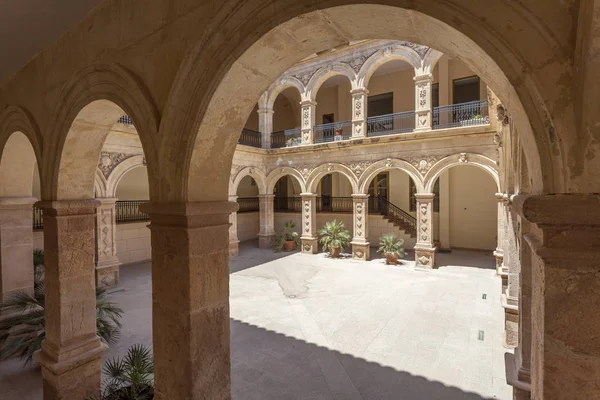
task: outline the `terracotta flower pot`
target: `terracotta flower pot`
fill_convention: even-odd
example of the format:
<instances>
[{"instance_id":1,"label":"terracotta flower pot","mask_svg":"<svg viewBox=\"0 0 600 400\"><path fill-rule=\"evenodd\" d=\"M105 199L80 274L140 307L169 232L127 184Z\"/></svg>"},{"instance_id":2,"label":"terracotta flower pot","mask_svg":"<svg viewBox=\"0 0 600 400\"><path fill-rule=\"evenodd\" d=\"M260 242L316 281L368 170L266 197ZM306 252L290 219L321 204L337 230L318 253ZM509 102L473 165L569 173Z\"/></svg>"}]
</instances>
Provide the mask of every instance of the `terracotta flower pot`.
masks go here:
<instances>
[{"instance_id":1,"label":"terracotta flower pot","mask_svg":"<svg viewBox=\"0 0 600 400\"><path fill-rule=\"evenodd\" d=\"M341 251L341 247L337 247L332 250L330 250L330 256L333 258L339 258L340 256Z\"/></svg>"},{"instance_id":2,"label":"terracotta flower pot","mask_svg":"<svg viewBox=\"0 0 600 400\"><path fill-rule=\"evenodd\" d=\"M290 252L294 250L294 241L292 240L290 241L285 241L283 244L283 250L286 252Z\"/></svg>"},{"instance_id":3,"label":"terracotta flower pot","mask_svg":"<svg viewBox=\"0 0 600 400\"><path fill-rule=\"evenodd\" d=\"M385 253L386 257L386 264L391 265L397 265L399 257L398 258L398 253L394 252L387 252Z\"/></svg>"}]
</instances>

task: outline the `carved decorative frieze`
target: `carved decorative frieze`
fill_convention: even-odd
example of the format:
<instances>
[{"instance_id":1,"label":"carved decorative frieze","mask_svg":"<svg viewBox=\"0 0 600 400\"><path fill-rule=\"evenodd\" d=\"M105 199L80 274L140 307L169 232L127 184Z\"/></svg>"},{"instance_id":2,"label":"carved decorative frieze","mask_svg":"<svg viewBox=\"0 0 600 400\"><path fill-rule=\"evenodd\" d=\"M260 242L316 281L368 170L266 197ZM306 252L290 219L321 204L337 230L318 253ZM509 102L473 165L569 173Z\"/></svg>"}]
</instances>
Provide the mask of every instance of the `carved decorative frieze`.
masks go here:
<instances>
[{"instance_id":1,"label":"carved decorative frieze","mask_svg":"<svg viewBox=\"0 0 600 400\"><path fill-rule=\"evenodd\" d=\"M378 51L378 50L358 55L355 56L349 60L347 60L341 61L344 63L348 65L357 73L359 72L366 60Z\"/></svg>"},{"instance_id":2,"label":"carved decorative frieze","mask_svg":"<svg viewBox=\"0 0 600 400\"><path fill-rule=\"evenodd\" d=\"M510 120L509 118L509 114L505 107L501 104L498 104L496 108L496 116L498 121L502 123L504 126L508 125Z\"/></svg>"},{"instance_id":3,"label":"carved decorative frieze","mask_svg":"<svg viewBox=\"0 0 600 400\"><path fill-rule=\"evenodd\" d=\"M421 224L420 231L421 229L420 237L421 241L427 241L429 237L428 236L428 224L427 226L428 218L428 204L426 203L421 203L420 206L420 220Z\"/></svg>"},{"instance_id":4,"label":"carved decorative frieze","mask_svg":"<svg viewBox=\"0 0 600 400\"><path fill-rule=\"evenodd\" d=\"M423 59L430 48L427 46L422 45L411 42L408 42L404 41L398 43L402 46L408 47L412 49L419 54L419 56Z\"/></svg>"},{"instance_id":5,"label":"carved decorative frieze","mask_svg":"<svg viewBox=\"0 0 600 400\"><path fill-rule=\"evenodd\" d=\"M306 165L298 167L299 171L305 180L306 179L307 179L314 170L317 167L314 165Z\"/></svg>"},{"instance_id":6,"label":"carved decorative frieze","mask_svg":"<svg viewBox=\"0 0 600 400\"><path fill-rule=\"evenodd\" d=\"M460 153L458 162L459 161L461 163L468 163L468 154L466 153Z\"/></svg>"},{"instance_id":7,"label":"carved decorative frieze","mask_svg":"<svg viewBox=\"0 0 600 400\"><path fill-rule=\"evenodd\" d=\"M302 72L292 75L295 78L302 82L305 87L308 83L314 74L317 70L318 69L314 69L308 71Z\"/></svg>"},{"instance_id":8,"label":"carved decorative frieze","mask_svg":"<svg viewBox=\"0 0 600 400\"><path fill-rule=\"evenodd\" d=\"M430 156L428 157L416 158L412 158L408 160L413 166L418 169L420 173L424 176L438 160L439 158L434 156Z\"/></svg>"},{"instance_id":9,"label":"carved decorative frieze","mask_svg":"<svg viewBox=\"0 0 600 400\"><path fill-rule=\"evenodd\" d=\"M245 166L241 165L232 165L230 179L232 183L233 183L236 177L239 173L241 170L245 168Z\"/></svg>"},{"instance_id":10,"label":"carved decorative frieze","mask_svg":"<svg viewBox=\"0 0 600 400\"><path fill-rule=\"evenodd\" d=\"M359 162L350 164L350 169L354 172L357 177L360 177L362 174L372 163L371 161L363 161Z\"/></svg>"},{"instance_id":11,"label":"carved decorative frieze","mask_svg":"<svg viewBox=\"0 0 600 400\"><path fill-rule=\"evenodd\" d=\"M135 156L135 154L117 153L113 152L107 152L103 151L101 154L98 166L106 179L117 165L126 159Z\"/></svg>"}]
</instances>

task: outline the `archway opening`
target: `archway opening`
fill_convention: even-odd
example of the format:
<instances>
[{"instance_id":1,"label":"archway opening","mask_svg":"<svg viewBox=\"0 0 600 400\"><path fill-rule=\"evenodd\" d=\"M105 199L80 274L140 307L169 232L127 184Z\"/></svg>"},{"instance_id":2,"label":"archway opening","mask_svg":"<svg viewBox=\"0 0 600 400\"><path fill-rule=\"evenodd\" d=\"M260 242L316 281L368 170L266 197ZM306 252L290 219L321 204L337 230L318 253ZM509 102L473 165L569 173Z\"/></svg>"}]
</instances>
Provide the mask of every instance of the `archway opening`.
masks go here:
<instances>
[{"instance_id":1,"label":"archway opening","mask_svg":"<svg viewBox=\"0 0 600 400\"><path fill-rule=\"evenodd\" d=\"M287 221L293 221L295 225L294 231L301 235L301 216L302 200L301 196L302 191L300 183L296 178L291 175L285 175L277 180L273 187L273 191L274 197L273 201L274 213L274 226L275 232L280 231Z\"/></svg>"},{"instance_id":2,"label":"archway opening","mask_svg":"<svg viewBox=\"0 0 600 400\"><path fill-rule=\"evenodd\" d=\"M315 115L314 138L314 143L321 143L347 139L351 137L352 133L352 121L351 108L352 110L351 82L348 76L340 74L336 74L326 79L320 86L312 89L316 91L314 95L316 103Z\"/></svg>"},{"instance_id":3,"label":"archway opening","mask_svg":"<svg viewBox=\"0 0 600 400\"><path fill-rule=\"evenodd\" d=\"M248 175L243 178L238 185L236 194L239 207L237 214L237 238L239 242L255 241L260 230L259 199L259 188L254 178Z\"/></svg>"}]
</instances>

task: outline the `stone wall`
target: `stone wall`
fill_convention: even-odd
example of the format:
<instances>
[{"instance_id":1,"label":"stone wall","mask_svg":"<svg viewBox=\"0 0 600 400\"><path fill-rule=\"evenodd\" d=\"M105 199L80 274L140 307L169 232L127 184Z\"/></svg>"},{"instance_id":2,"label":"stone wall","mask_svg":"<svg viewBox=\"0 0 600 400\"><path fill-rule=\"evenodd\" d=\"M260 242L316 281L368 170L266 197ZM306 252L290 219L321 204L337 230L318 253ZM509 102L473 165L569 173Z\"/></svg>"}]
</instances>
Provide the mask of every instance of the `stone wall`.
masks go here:
<instances>
[{"instance_id":1,"label":"stone wall","mask_svg":"<svg viewBox=\"0 0 600 400\"><path fill-rule=\"evenodd\" d=\"M249 213L238 213L237 216L238 239L240 242L257 239L257 235L260 229L259 222L259 212L253 212Z\"/></svg>"}]
</instances>

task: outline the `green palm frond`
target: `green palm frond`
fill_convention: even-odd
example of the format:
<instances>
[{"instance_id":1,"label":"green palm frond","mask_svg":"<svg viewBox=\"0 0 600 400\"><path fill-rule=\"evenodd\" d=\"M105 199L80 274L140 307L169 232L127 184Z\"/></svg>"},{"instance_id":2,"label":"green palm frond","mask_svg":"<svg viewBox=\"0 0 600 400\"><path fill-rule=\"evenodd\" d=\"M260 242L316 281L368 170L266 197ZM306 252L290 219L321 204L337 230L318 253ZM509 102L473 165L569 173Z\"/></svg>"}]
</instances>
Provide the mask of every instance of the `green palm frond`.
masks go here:
<instances>
[{"instance_id":1,"label":"green palm frond","mask_svg":"<svg viewBox=\"0 0 600 400\"><path fill-rule=\"evenodd\" d=\"M326 222L324 226L319 230L320 242L326 250L332 251L336 248L344 249L350 245L351 237L350 233L345 228L344 222L335 220Z\"/></svg>"},{"instance_id":2,"label":"green palm frond","mask_svg":"<svg viewBox=\"0 0 600 400\"><path fill-rule=\"evenodd\" d=\"M152 354L149 349L142 345L135 345L128 349L126 356L122 358L114 358L106 361L103 368L103 372L107 378L103 385L102 400L140 400L153 399L154 395L153 379L154 367Z\"/></svg>"},{"instance_id":3,"label":"green palm frond","mask_svg":"<svg viewBox=\"0 0 600 400\"><path fill-rule=\"evenodd\" d=\"M399 257L405 257L405 252L403 246L404 240L392 234L388 234L380 237L379 248L377 251L384 254L387 253L397 253Z\"/></svg>"}]
</instances>

